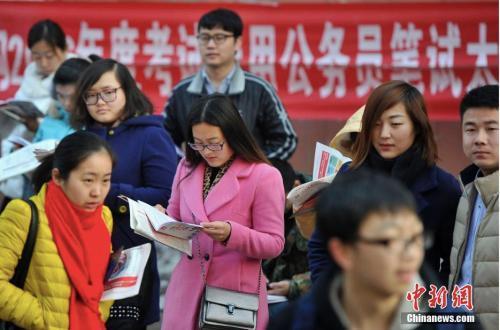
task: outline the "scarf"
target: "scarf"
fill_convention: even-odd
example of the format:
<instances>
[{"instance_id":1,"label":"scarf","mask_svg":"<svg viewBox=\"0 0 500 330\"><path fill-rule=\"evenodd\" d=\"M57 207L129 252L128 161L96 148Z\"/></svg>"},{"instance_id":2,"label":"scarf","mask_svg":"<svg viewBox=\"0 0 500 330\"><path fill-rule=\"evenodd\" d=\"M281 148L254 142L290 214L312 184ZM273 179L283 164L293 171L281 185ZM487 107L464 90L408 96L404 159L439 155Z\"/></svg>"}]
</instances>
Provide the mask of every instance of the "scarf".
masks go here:
<instances>
[{"instance_id":1,"label":"scarf","mask_svg":"<svg viewBox=\"0 0 500 330\"><path fill-rule=\"evenodd\" d=\"M416 179L422 172L428 168L428 165L422 157L422 153L420 149L414 145L394 159L386 159L382 158L373 146L372 146L366 159L360 167L360 169L366 169L377 170L401 181L407 188L411 188Z\"/></svg>"},{"instance_id":2,"label":"scarf","mask_svg":"<svg viewBox=\"0 0 500 330\"><path fill-rule=\"evenodd\" d=\"M205 200L210 190L218 183L234 161L234 157L231 157L225 164L219 168L214 168L207 165L205 169L204 175L203 186L203 200Z\"/></svg>"},{"instance_id":3,"label":"scarf","mask_svg":"<svg viewBox=\"0 0 500 330\"><path fill-rule=\"evenodd\" d=\"M71 283L71 290L69 310L69 329L73 330L86 329L105 329L104 324L100 317L99 302L104 290L104 278L111 246L111 239L102 217L102 204L93 211L86 211L75 206L67 197L61 188L51 180L47 187L45 210L58 252L61 258Z\"/></svg>"}]
</instances>

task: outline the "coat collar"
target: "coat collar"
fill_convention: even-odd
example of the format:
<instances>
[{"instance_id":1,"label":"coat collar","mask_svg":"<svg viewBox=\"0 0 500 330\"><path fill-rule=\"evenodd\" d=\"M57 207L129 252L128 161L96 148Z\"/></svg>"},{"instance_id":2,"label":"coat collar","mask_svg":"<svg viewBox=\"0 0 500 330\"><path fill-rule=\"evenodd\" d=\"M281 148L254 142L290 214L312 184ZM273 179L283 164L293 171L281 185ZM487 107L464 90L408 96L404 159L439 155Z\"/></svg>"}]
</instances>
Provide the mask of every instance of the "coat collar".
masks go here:
<instances>
[{"instance_id":1,"label":"coat collar","mask_svg":"<svg viewBox=\"0 0 500 330\"><path fill-rule=\"evenodd\" d=\"M498 197L499 189L499 174L498 169L497 171L489 175L483 177L479 177L475 179L474 184L480 195L483 200L483 202L486 206L490 205L491 201Z\"/></svg>"},{"instance_id":2,"label":"coat collar","mask_svg":"<svg viewBox=\"0 0 500 330\"><path fill-rule=\"evenodd\" d=\"M254 163L249 163L237 157L233 163L221 179L210 191L204 202L202 195L204 173L206 166L205 162L200 163L194 170L192 174L185 179L185 191L189 191L189 194L183 194L186 198L187 204L191 210L192 214L195 219L191 219L197 223L208 220L213 213L226 205L237 196L240 190L239 179L246 177L250 175L255 165Z\"/></svg>"},{"instance_id":3,"label":"coat collar","mask_svg":"<svg viewBox=\"0 0 500 330\"><path fill-rule=\"evenodd\" d=\"M460 180L463 186L464 186L474 181L479 171L479 167L473 164L471 164L471 165L467 167L460 172Z\"/></svg>"},{"instance_id":4,"label":"coat collar","mask_svg":"<svg viewBox=\"0 0 500 330\"><path fill-rule=\"evenodd\" d=\"M240 94L244 91L245 87L245 77L244 72L236 62L235 66L235 70L234 75L230 83L229 88L228 95ZM200 95L203 94L204 86L204 79L203 74L201 69L193 78L187 89L187 92Z\"/></svg>"}]
</instances>

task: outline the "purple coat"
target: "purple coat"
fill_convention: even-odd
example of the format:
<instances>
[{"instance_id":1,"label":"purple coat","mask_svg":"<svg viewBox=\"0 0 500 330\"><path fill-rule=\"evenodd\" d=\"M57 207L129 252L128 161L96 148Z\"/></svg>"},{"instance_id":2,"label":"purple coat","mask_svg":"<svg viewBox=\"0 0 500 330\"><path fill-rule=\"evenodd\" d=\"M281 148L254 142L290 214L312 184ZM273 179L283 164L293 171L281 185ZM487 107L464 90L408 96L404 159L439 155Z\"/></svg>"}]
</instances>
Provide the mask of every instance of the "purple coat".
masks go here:
<instances>
[{"instance_id":1,"label":"purple coat","mask_svg":"<svg viewBox=\"0 0 500 330\"><path fill-rule=\"evenodd\" d=\"M166 292L162 329L175 330L198 329L199 304L204 286L202 276L200 255L204 263L208 285L251 293L257 293L261 260L278 256L284 247L284 224L283 219L285 200L283 184L279 171L272 166L262 163L249 163L237 158L222 178L210 191L205 201L203 201L202 190L205 162L200 163L190 175L185 177L190 170L183 159L178 167L172 188L172 193L167 211L170 216L189 223L206 221L225 220L231 222L231 234L226 246L213 240L203 232L193 239L193 257L183 255L174 271ZM261 274L259 308L257 320L257 329L265 329L268 319L265 277ZM198 254L198 241L201 249Z\"/></svg>"}]
</instances>

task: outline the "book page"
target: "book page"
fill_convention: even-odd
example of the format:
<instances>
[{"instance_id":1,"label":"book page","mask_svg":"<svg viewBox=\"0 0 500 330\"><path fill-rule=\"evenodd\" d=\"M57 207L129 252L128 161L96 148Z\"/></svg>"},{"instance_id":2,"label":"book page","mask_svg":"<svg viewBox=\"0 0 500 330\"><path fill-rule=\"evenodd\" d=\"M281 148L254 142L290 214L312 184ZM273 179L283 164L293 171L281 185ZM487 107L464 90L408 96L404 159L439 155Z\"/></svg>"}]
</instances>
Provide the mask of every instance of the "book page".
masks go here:
<instances>
[{"instance_id":1,"label":"book page","mask_svg":"<svg viewBox=\"0 0 500 330\"><path fill-rule=\"evenodd\" d=\"M198 233L202 228L200 225L181 222L171 217L166 214L161 212L154 207L148 204L138 200L139 205L145 213L148 219L155 230L162 233L184 239L190 239Z\"/></svg>"},{"instance_id":2,"label":"book page","mask_svg":"<svg viewBox=\"0 0 500 330\"><path fill-rule=\"evenodd\" d=\"M121 251L118 263L114 266L110 276L105 282L104 287L105 290L100 301L121 299L136 296L139 292L145 268L151 249L151 243L146 243L141 245Z\"/></svg>"},{"instance_id":3,"label":"book page","mask_svg":"<svg viewBox=\"0 0 500 330\"><path fill-rule=\"evenodd\" d=\"M139 203L130 198L125 197L128 201L129 205L130 223L130 227L138 234L149 239L157 241L165 245L173 248L190 256L192 255L192 245L191 240L184 239L165 234L155 231L147 217L146 214Z\"/></svg>"},{"instance_id":4,"label":"book page","mask_svg":"<svg viewBox=\"0 0 500 330\"><path fill-rule=\"evenodd\" d=\"M35 156L34 150L37 149L52 150L56 148L58 141L56 140L46 140L30 144L9 154L6 155L0 159L0 182L11 177L26 173L36 169L40 163Z\"/></svg>"},{"instance_id":5,"label":"book page","mask_svg":"<svg viewBox=\"0 0 500 330\"><path fill-rule=\"evenodd\" d=\"M315 151L313 171L313 181L328 176L336 174L340 169L343 164L352 160L344 156L341 152L336 149L317 142Z\"/></svg>"},{"instance_id":6,"label":"book page","mask_svg":"<svg viewBox=\"0 0 500 330\"><path fill-rule=\"evenodd\" d=\"M305 202L320 191L329 185L334 179L334 175L324 177L318 180L314 181L307 182L294 188L288 193L287 198L296 208L300 208Z\"/></svg>"}]
</instances>

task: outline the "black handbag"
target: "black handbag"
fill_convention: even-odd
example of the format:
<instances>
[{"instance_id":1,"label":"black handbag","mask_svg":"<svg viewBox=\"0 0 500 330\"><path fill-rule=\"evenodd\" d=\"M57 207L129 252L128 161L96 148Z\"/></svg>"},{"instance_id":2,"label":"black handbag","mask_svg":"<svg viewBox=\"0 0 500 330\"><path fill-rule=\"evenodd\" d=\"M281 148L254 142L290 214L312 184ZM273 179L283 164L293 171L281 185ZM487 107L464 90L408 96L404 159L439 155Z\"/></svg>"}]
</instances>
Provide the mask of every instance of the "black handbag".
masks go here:
<instances>
[{"instance_id":1,"label":"black handbag","mask_svg":"<svg viewBox=\"0 0 500 330\"><path fill-rule=\"evenodd\" d=\"M21 258L18 263L15 270L14 274L10 281L14 285L19 288L23 288L26 279L32 256L34 248L39 225L38 214L37 208L34 202L30 200L26 201L30 205L31 211L31 219L28 233L27 237L22 253ZM20 328L9 322L4 321L0 320L0 330L9 330L20 329Z\"/></svg>"}]
</instances>

